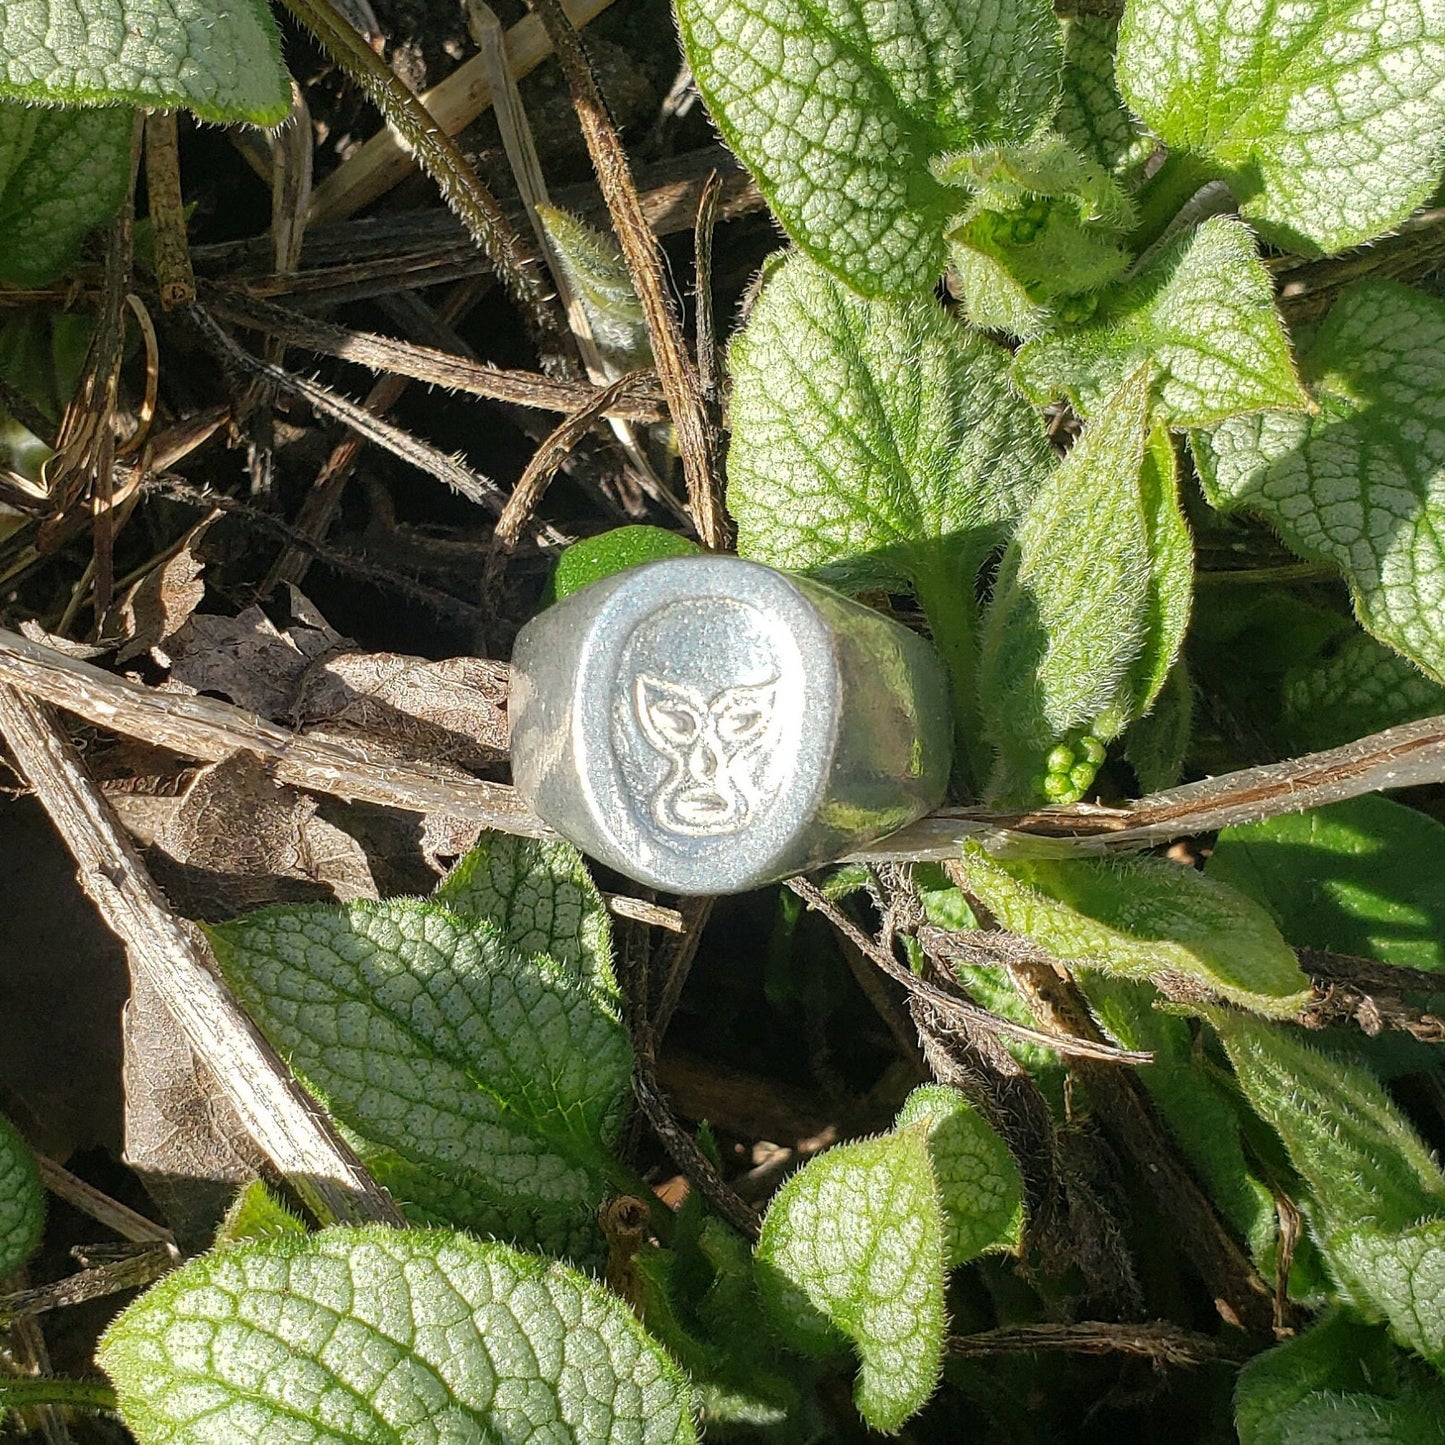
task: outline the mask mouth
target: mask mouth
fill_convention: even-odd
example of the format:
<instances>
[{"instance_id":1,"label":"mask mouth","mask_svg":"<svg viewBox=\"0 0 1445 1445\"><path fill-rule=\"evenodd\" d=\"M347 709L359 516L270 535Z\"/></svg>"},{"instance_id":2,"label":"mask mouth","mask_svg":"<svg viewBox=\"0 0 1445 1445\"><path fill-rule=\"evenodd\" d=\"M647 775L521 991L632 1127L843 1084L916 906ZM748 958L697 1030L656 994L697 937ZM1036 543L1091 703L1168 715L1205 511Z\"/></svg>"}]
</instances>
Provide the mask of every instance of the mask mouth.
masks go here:
<instances>
[{"instance_id":1,"label":"mask mouth","mask_svg":"<svg viewBox=\"0 0 1445 1445\"><path fill-rule=\"evenodd\" d=\"M694 787L681 790L672 800L670 811L678 822L689 828L710 831L735 826L744 820L744 811L738 798L731 798L712 788Z\"/></svg>"}]
</instances>

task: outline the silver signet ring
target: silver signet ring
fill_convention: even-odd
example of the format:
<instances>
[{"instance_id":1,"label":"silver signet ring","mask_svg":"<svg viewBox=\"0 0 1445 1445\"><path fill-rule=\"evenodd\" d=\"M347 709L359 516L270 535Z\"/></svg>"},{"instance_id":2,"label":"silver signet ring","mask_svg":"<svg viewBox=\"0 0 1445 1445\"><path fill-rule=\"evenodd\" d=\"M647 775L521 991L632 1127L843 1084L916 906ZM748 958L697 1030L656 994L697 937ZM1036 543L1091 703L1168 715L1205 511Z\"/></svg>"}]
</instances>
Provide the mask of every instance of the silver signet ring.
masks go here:
<instances>
[{"instance_id":1,"label":"silver signet ring","mask_svg":"<svg viewBox=\"0 0 1445 1445\"><path fill-rule=\"evenodd\" d=\"M563 836L622 875L672 893L717 894L746 890L832 860L919 817L942 801L950 772L952 733L946 676L932 648L907 628L816 583L731 556L701 556L654 561L593 583L537 615L516 637L509 707L514 783L536 812Z\"/></svg>"}]
</instances>

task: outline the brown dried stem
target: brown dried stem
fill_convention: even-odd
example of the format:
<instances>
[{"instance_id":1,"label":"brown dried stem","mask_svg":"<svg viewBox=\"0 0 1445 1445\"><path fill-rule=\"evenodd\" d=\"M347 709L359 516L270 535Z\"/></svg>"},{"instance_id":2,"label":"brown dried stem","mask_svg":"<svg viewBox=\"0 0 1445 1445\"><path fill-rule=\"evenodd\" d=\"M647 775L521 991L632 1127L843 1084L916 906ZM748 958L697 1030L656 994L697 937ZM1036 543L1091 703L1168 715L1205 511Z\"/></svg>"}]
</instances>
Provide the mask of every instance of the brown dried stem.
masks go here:
<instances>
[{"instance_id":1,"label":"brown dried stem","mask_svg":"<svg viewBox=\"0 0 1445 1445\"><path fill-rule=\"evenodd\" d=\"M647 321L658 375L677 438L694 526L705 546L721 551L727 544L727 525L718 490L716 432L708 416L696 369L685 350L680 319L668 291L661 247L646 222L626 156L576 32L558 0L528 0L544 26L564 72L600 186Z\"/></svg>"},{"instance_id":2,"label":"brown dried stem","mask_svg":"<svg viewBox=\"0 0 1445 1445\"><path fill-rule=\"evenodd\" d=\"M8 685L0 688L0 725L15 761L76 860L80 883L112 930L125 942L131 970L159 993L198 1058L211 1069L249 1134L322 1221L403 1223L400 1212L374 1181L316 1104L304 1092L219 979L202 934L175 918L109 806L52 716L32 698Z\"/></svg>"},{"instance_id":3,"label":"brown dried stem","mask_svg":"<svg viewBox=\"0 0 1445 1445\"><path fill-rule=\"evenodd\" d=\"M540 335L555 335L556 321L539 275L536 255L529 249L450 135L440 127L422 103L327 0L285 0L286 8L315 35L332 58L367 92L386 120L411 149L417 161L435 180L441 193L496 268L504 286Z\"/></svg>"}]
</instances>

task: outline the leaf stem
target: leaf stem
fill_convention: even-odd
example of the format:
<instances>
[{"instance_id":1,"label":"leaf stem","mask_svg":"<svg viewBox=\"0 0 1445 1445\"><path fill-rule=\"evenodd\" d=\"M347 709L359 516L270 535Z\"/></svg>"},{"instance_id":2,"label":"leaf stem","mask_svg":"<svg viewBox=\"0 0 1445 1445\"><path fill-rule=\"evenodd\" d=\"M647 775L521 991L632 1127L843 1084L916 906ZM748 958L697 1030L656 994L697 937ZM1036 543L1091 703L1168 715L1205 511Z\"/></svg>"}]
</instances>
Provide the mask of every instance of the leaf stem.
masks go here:
<instances>
[{"instance_id":1,"label":"leaf stem","mask_svg":"<svg viewBox=\"0 0 1445 1445\"><path fill-rule=\"evenodd\" d=\"M951 571L936 575L919 573L914 580L914 593L927 618L934 641L950 676L956 748L954 774L975 793L984 785L992 765L992 751L983 736L982 717L977 694L978 649L978 619L976 606L963 579Z\"/></svg>"},{"instance_id":2,"label":"leaf stem","mask_svg":"<svg viewBox=\"0 0 1445 1445\"><path fill-rule=\"evenodd\" d=\"M6 1377L0 1384L0 1416L9 1411L48 1405L96 1411L114 1412L117 1408L116 1394L109 1382L99 1378L57 1377Z\"/></svg>"},{"instance_id":3,"label":"leaf stem","mask_svg":"<svg viewBox=\"0 0 1445 1445\"><path fill-rule=\"evenodd\" d=\"M1137 256L1141 255L1164 235L1172 221L1199 190L1210 181L1218 178L1217 169L1202 157L1187 151L1171 151L1160 168L1143 188L1138 201L1139 220L1131 238L1131 245Z\"/></svg>"}]
</instances>

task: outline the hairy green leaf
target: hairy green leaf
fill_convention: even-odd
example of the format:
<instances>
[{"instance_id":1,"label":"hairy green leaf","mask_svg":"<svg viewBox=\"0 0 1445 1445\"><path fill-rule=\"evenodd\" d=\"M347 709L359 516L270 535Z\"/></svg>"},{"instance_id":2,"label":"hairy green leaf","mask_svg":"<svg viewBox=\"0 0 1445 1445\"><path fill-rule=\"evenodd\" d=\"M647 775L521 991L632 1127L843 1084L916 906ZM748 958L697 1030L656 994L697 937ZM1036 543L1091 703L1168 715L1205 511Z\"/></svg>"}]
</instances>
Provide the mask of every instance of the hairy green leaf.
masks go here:
<instances>
[{"instance_id":1,"label":"hairy green leaf","mask_svg":"<svg viewBox=\"0 0 1445 1445\"><path fill-rule=\"evenodd\" d=\"M1192 582L1192 550L1177 504L1172 451L1166 437L1147 438L1148 368L1140 368L1097 414L1069 455L1036 494L1003 559L983 628L980 675L984 730L998 755L990 795L998 802L1037 801L1042 793L1063 801L1082 795L1104 753L1080 764L1088 776L1053 788L1044 777L1052 750L1083 735L1100 748L1151 705L1178 651L1187 622Z\"/></svg>"},{"instance_id":2,"label":"hairy green leaf","mask_svg":"<svg viewBox=\"0 0 1445 1445\"><path fill-rule=\"evenodd\" d=\"M619 1299L576 1270L461 1234L370 1228L253 1242L199 1258L170 1275L119 1316L103 1337L98 1360L116 1384L123 1416L141 1445L231 1445L240 1440L275 1442L496 1442L518 1440L594 1441L604 1445L681 1445L696 1440L686 1380Z\"/></svg>"},{"instance_id":3,"label":"hairy green leaf","mask_svg":"<svg viewBox=\"0 0 1445 1445\"><path fill-rule=\"evenodd\" d=\"M44 1197L31 1152L17 1131L4 1117L0 1115L0 1278L19 1267L28 1257L39 1242L44 1222Z\"/></svg>"},{"instance_id":4,"label":"hairy green leaf","mask_svg":"<svg viewBox=\"0 0 1445 1445\"><path fill-rule=\"evenodd\" d=\"M274 125L284 120L290 109L290 84L281 59L277 29L264 0L171 0L164 7L138 0L87 0L83 9L63 5L57 0L4 0L0 5L0 95L40 104L89 106L115 103L162 108L184 107L209 120Z\"/></svg>"},{"instance_id":5,"label":"hairy green leaf","mask_svg":"<svg viewBox=\"0 0 1445 1445\"><path fill-rule=\"evenodd\" d=\"M1342 1228L1327 1241L1326 1249L1331 1265L1359 1304L1387 1320L1394 1340L1445 1370L1445 1220L1435 1218L1402 1229L1386 1230L1370 1225Z\"/></svg>"},{"instance_id":6,"label":"hairy green leaf","mask_svg":"<svg viewBox=\"0 0 1445 1445\"><path fill-rule=\"evenodd\" d=\"M1440 1412L1441 1391L1411 1377L1400 1383L1394 1354L1379 1327L1365 1325L1343 1312L1331 1311L1302 1333L1251 1359L1240 1372L1234 1400L1240 1445L1410 1445L1438 1436L1445 1428Z\"/></svg>"},{"instance_id":7,"label":"hairy green leaf","mask_svg":"<svg viewBox=\"0 0 1445 1445\"><path fill-rule=\"evenodd\" d=\"M494 924L510 948L521 955L545 954L614 1002L618 991L612 964L611 923L607 908L578 849L566 842L544 842L488 831L438 886L433 897L454 913Z\"/></svg>"},{"instance_id":8,"label":"hairy green leaf","mask_svg":"<svg viewBox=\"0 0 1445 1445\"><path fill-rule=\"evenodd\" d=\"M1035 938L1064 962L1135 978L1180 975L1235 1003L1263 1014L1286 1016L1296 1013L1308 997L1308 986L1293 953L1264 909L1250 898L1187 867L1150 857L1109 860L994 860L978 843L969 841L963 850L969 888L1008 929Z\"/></svg>"},{"instance_id":9,"label":"hairy green leaf","mask_svg":"<svg viewBox=\"0 0 1445 1445\"><path fill-rule=\"evenodd\" d=\"M1372 958L1400 966L1445 971L1445 826L1423 813L1380 796L1373 795L1221 831L1207 866L1208 875L1242 889L1267 907L1293 944Z\"/></svg>"},{"instance_id":10,"label":"hairy green leaf","mask_svg":"<svg viewBox=\"0 0 1445 1445\"><path fill-rule=\"evenodd\" d=\"M667 529L646 524L634 524L615 528L574 542L563 550L543 592L542 603L548 605L594 582L645 562L680 556L697 556L701 550L695 542Z\"/></svg>"},{"instance_id":11,"label":"hairy green leaf","mask_svg":"<svg viewBox=\"0 0 1445 1445\"><path fill-rule=\"evenodd\" d=\"M837 1146L818 1156L790 1178L770 1204L757 1248L764 1296L780 1324L799 1347L821 1353L838 1334L850 1341L861 1363L854 1399L865 1420L876 1429L892 1432L924 1405L936 1386L941 1366L944 1331L945 1222L929 1153L927 1128L918 1125L892 1134Z\"/></svg>"},{"instance_id":12,"label":"hairy green leaf","mask_svg":"<svg viewBox=\"0 0 1445 1445\"><path fill-rule=\"evenodd\" d=\"M86 233L115 214L129 188L131 139L135 111L128 107L110 106L87 110L62 109L0 101L0 280L22 286L41 286L61 274L76 258ZM0 49L4 44L4 28L0 25Z\"/></svg>"},{"instance_id":13,"label":"hairy green leaf","mask_svg":"<svg viewBox=\"0 0 1445 1445\"><path fill-rule=\"evenodd\" d=\"M1053 11L1041 0L891 0L874 5L850 0L678 0L682 37L699 87L725 140L755 175L770 205L799 246L863 293L899 295L931 288L944 268L943 233L958 197L928 174L930 157L981 143L1022 141L1049 119L1058 100L1061 53Z\"/></svg>"},{"instance_id":14,"label":"hairy green leaf","mask_svg":"<svg viewBox=\"0 0 1445 1445\"><path fill-rule=\"evenodd\" d=\"M1137 1074L1154 1099L1185 1155L1226 1219L1247 1242L1262 1268L1278 1231L1275 1197L1248 1160L1243 1144L1236 1100L1212 1073L1200 1067L1194 1055L1194 1038L1187 1020L1154 1008L1157 992L1147 984L1093 972L1081 981L1089 1004L1112 1038L1125 1048L1153 1053L1155 1062L1140 1067Z\"/></svg>"},{"instance_id":15,"label":"hairy green leaf","mask_svg":"<svg viewBox=\"0 0 1445 1445\"><path fill-rule=\"evenodd\" d=\"M1317 1229L1321 1236L1371 1223L1389 1232L1407 1228L1424 1217L1445 1212L1445 1178L1411 1125L1368 1071L1338 1056L1328 1055L1303 1042L1297 1032L1240 1014L1214 1010L1209 1015L1227 1051L1241 1088L1252 1107L1281 1135L1294 1166L1310 1188L1318 1212Z\"/></svg>"},{"instance_id":16,"label":"hairy green leaf","mask_svg":"<svg viewBox=\"0 0 1445 1445\"><path fill-rule=\"evenodd\" d=\"M1245 216L1271 241L1292 248L1338 250L1382 234L1423 201L1438 181L1445 146L1445 9L1440 0L1317 0L1305 5L1238 6L1229 0L1129 0L1120 28L1118 71L1123 94L1135 111L1171 148L1190 153L1231 184Z\"/></svg>"},{"instance_id":17,"label":"hairy green leaf","mask_svg":"<svg viewBox=\"0 0 1445 1445\"><path fill-rule=\"evenodd\" d=\"M1230 420L1194 443L1210 502L1224 509L1245 508L1262 513L1301 556L1333 564L1346 576L1364 627L1445 683L1445 503L1445 407L1438 381L1445 364L1445 302L1392 282L1367 282L1346 289L1309 346L1303 369L1323 409L1318 418L1276 414Z\"/></svg>"},{"instance_id":18,"label":"hairy green leaf","mask_svg":"<svg viewBox=\"0 0 1445 1445\"><path fill-rule=\"evenodd\" d=\"M259 1239L306 1234L305 1222L276 1197L262 1180L256 1179L242 1189L233 1201L217 1231L215 1243L218 1248Z\"/></svg>"},{"instance_id":19,"label":"hairy green leaf","mask_svg":"<svg viewBox=\"0 0 1445 1445\"><path fill-rule=\"evenodd\" d=\"M1325 655L1301 661L1287 671L1281 685L1281 722L1295 751L1305 752L1332 748L1395 725L1445 712L1445 687L1421 674L1412 663L1352 626L1348 635Z\"/></svg>"},{"instance_id":20,"label":"hairy green leaf","mask_svg":"<svg viewBox=\"0 0 1445 1445\"><path fill-rule=\"evenodd\" d=\"M652 349L646 319L619 244L613 235L600 232L569 212L549 205L538 205L536 211L561 270L584 312L593 338L612 378L652 365Z\"/></svg>"},{"instance_id":21,"label":"hairy green leaf","mask_svg":"<svg viewBox=\"0 0 1445 1445\"><path fill-rule=\"evenodd\" d=\"M958 734L976 747L973 694L977 625L975 586L978 570L1024 508L1034 487L1053 467L1040 419L1008 386L1006 354L950 318L931 298L899 302L860 299L804 257L794 254L770 274L746 328L733 344L728 503L738 523L740 553L776 567L810 571L846 590L913 587L931 623L934 639L953 671Z\"/></svg>"},{"instance_id":22,"label":"hairy green leaf","mask_svg":"<svg viewBox=\"0 0 1445 1445\"><path fill-rule=\"evenodd\" d=\"M926 1125L928 1145L946 1221L945 1258L950 1269L988 1252L1017 1249L1023 1232L1022 1183L1017 1166L1003 1141L956 1088L933 1083L912 1090L893 1125L900 1132L920 1123Z\"/></svg>"},{"instance_id":23,"label":"hairy green leaf","mask_svg":"<svg viewBox=\"0 0 1445 1445\"><path fill-rule=\"evenodd\" d=\"M1124 754L1137 779L1141 794L1148 795L1174 786L1180 781L1192 734L1193 716L1193 690L1188 671L1181 656L1166 676L1150 711L1131 725L1125 737Z\"/></svg>"},{"instance_id":24,"label":"hairy green leaf","mask_svg":"<svg viewBox=\"0 0 1445 1445\"><path fill-rule=\"evenodd\" d=\"M1094 160L1128 185L1136 181L1157 144L1125 106L1114 78L1118 23L1108 15L1077 14L1063 19L1064 57L1062 96L1055 122L1060 132L1080 153Z\"/></svg>"},{"instance_id":25,"label":"hairy green leaf","mask_svg":"<svg viewBox=\"0 0 1445 1445\"><path fill-rule=\"evenodd\" d=\"M1018 354L1014 375L1025 392L1039 403L1066 395L1082 415L1090 416L1130 373L1149 360L1157 415L1173 426L1210 426L1230 416L1269 409L1307 408L1310 403L1295 373L1288 340L1273 302L1273 283L1258 260L1251 232L1237 221L1215 217L1173 241L1132 280L1104 297L1091 323L1031 341Z\"/></svg>"},{"instance_id":26,"label":"hairy green leaf","mask_svg":"<svg viewBox=\"0 0 1445 1445\"><path fill-rule=\"evenodd\" d=\"M543 956L523 957L495 927L415 899L268 910L211 929L218 962L260 1027L345 1127L384 1182L394 1182L398 1198L419 1205L422 1215L563 1249L573 1245L575 1224L601 1202L608 1163L606 1149L619 1125L631 1067L630 1044L608 1005L571 969Z\"/></svg>"}]
</instances>

